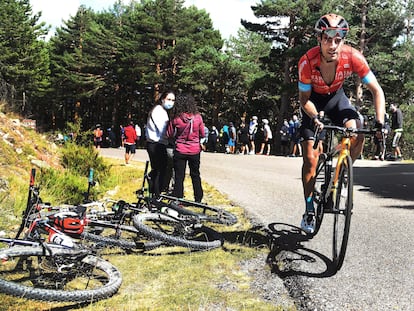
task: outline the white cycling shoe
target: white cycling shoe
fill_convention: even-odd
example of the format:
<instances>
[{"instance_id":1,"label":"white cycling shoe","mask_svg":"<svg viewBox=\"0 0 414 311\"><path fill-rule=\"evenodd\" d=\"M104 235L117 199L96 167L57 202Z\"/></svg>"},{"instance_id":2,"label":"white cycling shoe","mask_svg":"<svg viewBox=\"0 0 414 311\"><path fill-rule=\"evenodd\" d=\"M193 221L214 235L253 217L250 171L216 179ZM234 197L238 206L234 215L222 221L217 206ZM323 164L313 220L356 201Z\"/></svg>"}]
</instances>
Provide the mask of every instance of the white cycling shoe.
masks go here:
<instances>
[{"instance_id":1,"label":"white cycling shoe","mask_svg":"<svg viewBox=\"0 0 414 311\"><path fill-rule=\"evenodd\" d=\"M315 215L310 213L305 213L303 216L301 224L301 229L307 233L309 234L313 234L315 231L316 224Z\"/></svg>"}]
</instances>

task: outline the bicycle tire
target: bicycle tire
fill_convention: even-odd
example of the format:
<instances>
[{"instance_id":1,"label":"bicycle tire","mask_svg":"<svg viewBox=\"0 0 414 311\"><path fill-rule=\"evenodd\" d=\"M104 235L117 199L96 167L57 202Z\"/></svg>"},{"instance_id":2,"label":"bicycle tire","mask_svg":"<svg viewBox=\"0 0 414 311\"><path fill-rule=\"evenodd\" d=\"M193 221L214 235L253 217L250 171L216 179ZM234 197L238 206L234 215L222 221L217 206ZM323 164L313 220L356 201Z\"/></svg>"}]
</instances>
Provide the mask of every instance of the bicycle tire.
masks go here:
<instances>
[{"instance_id":1,"label":"bicycle tire","mask_svg":"<svg viewBox=\"0 0 414 311\"><path fill-rule=\"evenodd\" d=\"M216 207L201 203L165 195L160 196L168 200L168 205L174 209L178 212L183 215L190 215L199 217L202 221L226 225L232 225L238 222L237 217L233 214L221 208Z\"/></svg>"},{"instance_id":2,"label":"bicycle tire","mask_svg":"<svg viewBox=\"0 0 414 311\"><path fill-rule=\"evenodd\" d=\"M319 157L315 175L315 181L313 193L314 202L316 205L315 213L316 221L315 226L315 230L311 235L316 235L320 228L323 220L325 200L324 196L326 192L326 187L328 180L326 173L326 161L325 163L326 155L322 153Z\"/></svg>"},{"instance_id":3,"label":"bicycle tire","mask_svg":"<svg viewBox=\"0 0 414 311\"><path fill-rule=\"evenodd\" d=\"M118 225L110 224L102 222L94 221L94 226L84 228L87 229L81 234L81 238L90 241L100 244L107 247L118 247L124 250L141 250L146 251L154 249L162 245L162 241L152 241L143 239L138 230L133 226ZM99 234L93 233L95 231L99 231ZM100 229L95 229L97 227Z\"/></svg>"},{"instance_id":4,"label":"bicycle tire","mask_svg":"<svg viewBox=\"0 0 414 311\"><path fill-rule=\"evenodd\" d=\"M353 171L352 160L350 156L345 156L340 166L337 191L336 192L334 212L333 235L332 256L333 264L337 272L340 270L343 264L346 252L349 235L353 204Z\"/></svg>"},{"instance_id":5,"label":"bicycle tire","mask_svg":"<svg viewBox=\"0 0 414 311\"><path fill-rule=\"evenodd\" d=\"M196 229L192 226L186 226L185 222L163 214L157 213L145 213L141 214L138 214L133 217L134 226L141 232L148 237L165 242L166 244L184 247L197 250L205 250L217 248L222 246L223 242L221 235L216 231L210 228L200 225Z\"/></svg>"},{"instance_id":6,"label":"bicycle tire","mask_svg":"<svg viewBox=\"0 0 414 311\"><path fill-rule=\"evenodd\" d=\"M17 297L48 302L94 302L111 297L119 290L122 280L121 274L117 268L103 259L85 252L81 257L74 255L80 252L76 250L62 248L57 245L48 244L46 253L44 246L17 246L0 250L0 257L3 261L0 271L0 292ZM71 264L63 266L63 261ZM91 287L81 289L81 285ZM61 270L57 265L59 260Z\"/></svg>"}]
</instances>

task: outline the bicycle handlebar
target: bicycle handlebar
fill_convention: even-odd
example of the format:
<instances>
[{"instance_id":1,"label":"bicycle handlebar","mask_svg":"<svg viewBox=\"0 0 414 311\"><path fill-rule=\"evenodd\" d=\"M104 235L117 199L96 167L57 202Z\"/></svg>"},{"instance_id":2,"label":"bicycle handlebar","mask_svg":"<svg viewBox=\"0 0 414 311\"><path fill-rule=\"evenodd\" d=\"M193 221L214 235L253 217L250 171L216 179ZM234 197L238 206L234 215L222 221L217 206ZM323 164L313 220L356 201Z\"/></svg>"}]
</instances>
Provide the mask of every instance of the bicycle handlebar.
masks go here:
<instances>
[{"instance_id":1,"label":"bicycle handlebar","mask_svg":"<svg viewBox=\"0 0 414 311\"><path fill-rule=\"evenodd\" d=\"M348 128L339 126L331 125L324 125L323 130L328 130L334 132L339 132L345 135L356 134L368 134L373 135L380 131L377 129L357 128ZM319 143L319 137L321 132L322 132L320 128L318 126L315 130L314 139L313 149L316 149ZM384 131L382 129L382 135L384 135Z\"/></svg>"}]
</instances>

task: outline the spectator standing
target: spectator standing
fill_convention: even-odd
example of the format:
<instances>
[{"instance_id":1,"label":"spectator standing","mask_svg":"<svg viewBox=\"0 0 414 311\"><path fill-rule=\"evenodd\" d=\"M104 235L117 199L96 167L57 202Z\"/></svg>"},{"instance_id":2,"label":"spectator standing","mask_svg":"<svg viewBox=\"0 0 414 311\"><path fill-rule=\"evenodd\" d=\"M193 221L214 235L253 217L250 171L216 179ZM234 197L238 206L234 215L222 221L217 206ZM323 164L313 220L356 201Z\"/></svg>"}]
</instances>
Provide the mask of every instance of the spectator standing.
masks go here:
<instances>
[{"instance_id":1,"label":"spectator standing","mask_svg":"<svg viewBox=\"0 0 414 311\"><path fill-rule=\"evenodd\" d=\"M100 124L97 124L94 131L93 130L94 139L94 143L95 149L100 150L101 146L102 146L103 138L103 130L101 128Z\"/></svg>"},{"instance_id":2,"label":"spectator standing","mask_svg":"<svg viewBox=\"0 0 414 311\"><path fill-rule=\"evenodd\" d=\"M120 125L120 148L123 147L124 147L125 134L123 125Z\"/></svg>"},{"instance_id":3,"label":"spectator standing","mask_svg":"<svg viewBox=\"0 0 414 311\"><path fill-rule=\"evenodd\" d=\"M293 115L291 122L289 122L289 126L291 141L291 152L290 157L302 156L302 151L300 141L301 138L299 129L301 125L300 121L298 119L297 115Z\"/></svg>"},{"instance_id":4,"label":"spectator standing","mask_svg":"<svg viewBox=\"0 0 414 311\"><path fill-rule=\"evenodd\" d=\"M115 148L116 146L116 135L113 129L113 127L109 128L108 129L108 135L109 143L111 148Z\"/></svg>"},{"instance_id":5,"label":"spectator standing","mask_svg":"<svg viewBox=\"0 0 414 311\"><path fill-rule=\"evenodd\" d=\"M142 133L141 128L138 124L137 122L135 125L135 130L137 137L136 142L136 146L137 148L139 144L141 139Z\"/></svg>"},{"instance_id":6,"label":"spectator standing","mask_svg":"<svg viewBox=\"0 0 414 311\"><path fill-rule=\"evenodd\" d=\"M207 126L204 126L204 131L205 135L204 138L201 138L200 141L201 146L202 150L202 151L206 151L207 149L209 134L209 130Z\"/></svg>"},{"instance_id":7,"label":"spectator standing","mask_svg":"<svg viewBox=\"0 0 414 311\"><path fill-rule=\"evenodd\" d=\"M166 183L165 177L167 168L168 159L166 147L168 143L166 135L167 126L169 121L169 117L167 111L173 107L175 102L175 93L172 91L164 91L161 95L156 104L150 112L147 120L146 129L147 151L150 159L151 169L149 176L150 193L156 198L158 198Z\"/></svg>"},{"instance_id":8,"label":"spectator standing","mask_svg":"<svg viewBox=\"0 0 414 311\"><path fill-rule=\"evenodd\" d=\"M228 146L229 140L229 126L225 124L224 124L220 131L220 149L224 151L225 153L229 153L229 144Z\"/></svg>"},{"instance_id":9,"label":"spectator standing","mask_svg":"<svg viewBox=\"0 0 414 311\"><path fill-rule=\"evenodd\" d=\"M289 145L290 141L289 134L289 124L286 118L284 120L279 133L280 133L281 145L281 152L283 156L287 156L289 153Z\"/></svg>"},{"instance_id":10,"label":"spectator standing","mask_svg":"<svg viewBox=\"0 0 414 311\"><path fill-rule=\"evenodd\" d=\"M240 143L240 154L244 155L245 154L249 154L249 133L245 123L243 122L242 122L239 129L238 134L239 139Z\"/></svg>"},{"instance_id":11,"label":"spectator standing","mask_svg":"<svg viewBox=\"0 0 414 311\"><path fill-rule=\"evenodd\" d=\"M125 157L125 163L127 166L131 160L132 162L132 159L136 152L136 145L137 137L133 122L129 120L124 128L124 133L125 139L124 137Z\"/></svg>"},{"instance_id":12,"label":"spectator standing","mask_svg":"<svg viewBox=\"0 0 414 311\"><path fill-rule=\"evenodd\" d=\"M237 141L237 132L235 127L234 126L233 122L230 122L229 125L228 129L229 137L228 143L229 149L229 153L231 154L235 154Z\"/></svg>"},{"instance_id":13,"label":"spectator standing","mask_svg":"<svg viewBox=\"0 0 414 311\"><path fill-rule=\"evenodd\" d=\"M215 152L217 152L217 144L219 141L219 133L216 127L216 126L213 125L210 132L209 131L208 146L208 151Z\"/></svg>"},{"instance_id":14,"label":"spectator standing","mask_svg":"<svg viewBox=\"0 0 414 311\"><path fill-rule=\"evenodd\" d=\"M180 198L184 197L184 182L187 163L189 167L193 188L195 202L201 202L203 195L200 173L200 155L201 151L200 140L205 135L203 119L198 110L193 96L189 94L178 95L175 113L173 118L169 123L166 136L175 138L174 164L175 180L174 185L173 196Z\"/></svg>"},{"instance_id":15,"label":"spectator standing","mask_svg":"<svg viewBox=\"0 0 414 311\"><path fill-rule=\"evenodd\" d=\"M257 116L253 116L249 124L249 134L250 146L250 150L249 154L255 154L255 138L258 128L258 120Z\"/></svg>"},{"instance_id":16,"label":"spectator standing","mask_svg":"<svg viewBox=\"0 0 414 311\"><path fill-rule=\"evenodd\" d=\"M273 141L273 135L271 129L269 125L269 121L266 119L262 119L263 125L263 143L262 141L260 152L257 154L264 154L269 156L271 151L271 145Z\"/></svg>"},{"instance_id":17,"label":"spectator standing","mask_svg":"<svg viewBox=\"0 0 414 311\"><path fill-rule=\"evenodd\" d=\"M403 130L403 116L402 112L398 106L394 104L390 104L390 112L392 113L391 118L391 127L393 135L392 144L392 146L394 154L394 158L397 160L401 160L402 158L401 150L399 145Z\"/></svg>"}]
</instances>

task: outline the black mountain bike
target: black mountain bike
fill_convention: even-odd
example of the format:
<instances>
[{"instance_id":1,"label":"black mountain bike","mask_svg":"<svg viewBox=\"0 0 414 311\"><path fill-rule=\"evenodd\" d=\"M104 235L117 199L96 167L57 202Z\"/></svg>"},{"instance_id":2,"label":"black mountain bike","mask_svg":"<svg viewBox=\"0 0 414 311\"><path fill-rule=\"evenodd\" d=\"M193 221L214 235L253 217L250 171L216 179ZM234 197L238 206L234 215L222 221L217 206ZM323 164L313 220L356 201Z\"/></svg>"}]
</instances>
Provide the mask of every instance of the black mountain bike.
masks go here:
<instances>
[{"instance_id":1,"label":"black mountain bike","mask_svg":"<svg viewBox=\"0 0 414 311\"><path fill-rule=\"evenodd\" d=\"M229 212L219 208L210 206L209 205L181 199L166 195L162 195L158 198L152 197L148 190L150 181L147 173L148 171L149 162L147 160L145 168L142 186L137 192L138 198L137 207L149 209L150 213L140 213L133 216L133 222L135 227L141 232L147 236L164 242L170 245L176 245L198 250L205 250L220 247L223 242L221 234L215 230L203 224L208 222L219 224L231 225L237 223L237 217Z\"/></svg>"}]
</instances>

